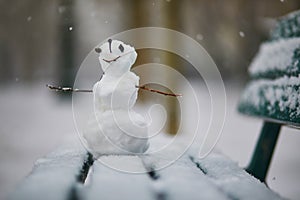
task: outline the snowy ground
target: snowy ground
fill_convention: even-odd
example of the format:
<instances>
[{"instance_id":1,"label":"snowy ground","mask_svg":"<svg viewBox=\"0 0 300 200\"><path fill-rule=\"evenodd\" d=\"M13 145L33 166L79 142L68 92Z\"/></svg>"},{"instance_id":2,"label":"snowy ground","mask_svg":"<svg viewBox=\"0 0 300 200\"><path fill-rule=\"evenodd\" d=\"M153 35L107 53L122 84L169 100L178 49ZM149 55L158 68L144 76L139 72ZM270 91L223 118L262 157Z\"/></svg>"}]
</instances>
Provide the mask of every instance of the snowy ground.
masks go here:
<instances>
[{"instance_id":1,"label":"snowy ground","mask_svg":"<svg viewBox=\"0 0 300 200\"><path fill-rule=\"evenodd\" d=\"M72 107L68 102L59 100L52 93L45 89L45 83L34 83L35 87L17 85L7 87L1 86L0 107L0 182L0 200L4 199L7 194L12 191L16 184L29 173L35 160L46 154L62 144L79 142L73 122ZM217 148L234 160L238 161L241 166L245 166L250 159L262 122L256 119L252 119L241 116L236 113L236 104L239 93L239 88L234 84L226 84L228 103L226 121L223 133L217 146ZM283 196L292 199L298 199L300 195L299 187L300 181L300 175L299 171L300 163L300 155L296 153L300 138L299 130L284 127L277 146L268 179L268 185Z\"/></svg>"}]
</instances>

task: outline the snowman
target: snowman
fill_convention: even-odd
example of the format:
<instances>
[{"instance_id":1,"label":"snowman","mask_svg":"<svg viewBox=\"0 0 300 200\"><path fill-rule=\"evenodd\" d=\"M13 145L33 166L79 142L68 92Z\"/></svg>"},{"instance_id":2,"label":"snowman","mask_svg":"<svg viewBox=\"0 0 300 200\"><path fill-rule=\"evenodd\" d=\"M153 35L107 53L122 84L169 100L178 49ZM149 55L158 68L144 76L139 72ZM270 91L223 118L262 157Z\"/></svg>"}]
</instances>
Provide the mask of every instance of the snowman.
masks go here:
<instances>
[{"instance_id":1,"label":"snowman","mask_svg":"<svg viewBox=\"0 0 300 200\"><path fill-rule=\"evenodd\" d=\"M142 116L134 111L132 107L136 104L138 90L141 89L167 96L180 97L181 94L168 93L143 86L139 86L139 77L129 70L137 59L137 54L135 50L132 46L125 44L121 41L108 39L108 41L94 50L99 54L99 59L103 72L101 80L95 83L92 90L86 89L75 89L68 87L58 87L47 84L48 88L55 91L70 92L84 92L93 93L94 112L83 131L83 137L87 148L93 155L95 159L103 155L118 155L123 154L128 155L145 153L149 149L148 134L148 124Z\"/></svg>"},{"instance_id":2,"label":"snowman","mask_svg":"<svg viewBox=\"0 0 300 200\"><path fill-rule=\"evenodd\" d=\"M99 54L99 60L104 73L100 81L95 83L93 89L94 114L84 131L83 136L89 150L94 156L96 158L102 155L115 154L140 154L146 152L149 147L147 123L144 118L133 110L133 107L136 102L139 82L139 77L129 70L136 60L137 54L133 47L117 40L110 40L94 50Z\"/></svg>"}]
</instances>

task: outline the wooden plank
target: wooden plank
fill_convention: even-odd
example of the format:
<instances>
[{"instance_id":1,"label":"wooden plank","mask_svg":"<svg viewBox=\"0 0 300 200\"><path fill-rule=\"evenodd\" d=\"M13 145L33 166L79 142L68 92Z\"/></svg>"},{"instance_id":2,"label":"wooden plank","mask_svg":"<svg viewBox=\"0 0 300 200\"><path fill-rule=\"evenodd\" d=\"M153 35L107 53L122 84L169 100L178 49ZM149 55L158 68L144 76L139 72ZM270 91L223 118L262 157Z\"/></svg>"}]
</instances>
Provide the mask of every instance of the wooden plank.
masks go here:
<instances>
[{"instance_id":1,"label":"wooden plank","mask_svg":"<svg viewBox=\"0 0 300 200\"><path fill-rule=\"evenodd\" d=\"M19 185L9 199L16 200L41 200L39 199L48 200L62 200L69 199L72 192L72 188L76 181L78 175L82 167L82 165L87 154L85 150L77 148L77 150L71 149L60 149L36 161L32 171Z\"/></svg>"}]
</instances>

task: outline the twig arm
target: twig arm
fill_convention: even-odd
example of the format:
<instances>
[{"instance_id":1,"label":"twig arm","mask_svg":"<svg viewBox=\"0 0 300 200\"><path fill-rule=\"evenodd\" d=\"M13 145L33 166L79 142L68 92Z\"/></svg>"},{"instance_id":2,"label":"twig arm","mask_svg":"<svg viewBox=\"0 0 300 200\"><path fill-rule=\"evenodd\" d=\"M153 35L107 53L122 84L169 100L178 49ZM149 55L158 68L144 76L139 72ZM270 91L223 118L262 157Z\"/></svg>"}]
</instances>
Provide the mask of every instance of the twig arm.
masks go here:
<instances>
[{"instance_id":1,"label":"twig arm","mask_svg":"<svg viewBox=\"0 0 300 200\"><path fill-rule=\"evenodd\" d=\"M76 89L75 87L75 89L68 87L63 87L55 86L47 84L46 87L47 87L52 90L55 90L56 92L60 91L65 92L92 92L92 90L86 89Z\"/></svg>"},{"instance_id":2,"label":"twig arm","mask_svg":"<svg viewBox=\"0 0 300 200\"><path fill-rule=\"evenodd\" d=\"M153 89L149 88L144 85L140 86L136 86L136 88L142 89L148 91L164 95L169 96L177 97L181 97L182 95L180 94L168 93Z\"/></svg>"},{"instance_id":3,"label":"twig arm","mask_svg":"<svg viewBox=\"0 0 300 200\"><path fill-rule=\"evenodd\" d=\"M90 93L94 91L87 89L74 89L69 87L65 87L55 86L47 84L46 87L47 87L51 90L53 90L57 92L83 92ZM168 93L153 89L149 88L144 85L140 86L136 86L136 88L152 92L167 96L179 97L183 96L180 94Z\"/></svg>"}]
</instances>

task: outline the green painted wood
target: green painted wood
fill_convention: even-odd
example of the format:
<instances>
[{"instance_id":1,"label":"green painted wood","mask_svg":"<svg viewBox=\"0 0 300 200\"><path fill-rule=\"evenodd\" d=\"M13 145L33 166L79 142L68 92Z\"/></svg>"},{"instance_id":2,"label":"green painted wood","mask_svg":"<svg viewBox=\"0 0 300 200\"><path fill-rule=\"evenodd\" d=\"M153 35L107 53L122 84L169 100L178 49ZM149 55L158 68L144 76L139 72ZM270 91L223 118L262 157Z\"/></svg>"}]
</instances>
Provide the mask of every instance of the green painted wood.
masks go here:
<instances>
[{"instance_id":1,"label":"green painted wood","mask_svg":"<svg viewBox=\"0 0 300 200\"><path fill-rule=\"evenodd\" d=\"M272 157L273 153L280 131L281 125L277 123L269 122L264 122L263 128L262 128L259 139L256 146L252 159L249 165L246 170L248 172L260 180L260 181L265 182L265 180L267 173Z\"/></svg>"},{"instance_id":2,"label":"green painted wood","mask_svg":"<svg viewBox=\"0 0 300 200\"><path fill-rule=\"evenodd\" d=\"M300 11L296 11L289 14L278 19L278 22L275 28L274 29L271 33L271 40L276 40L284 38L287 38L300 37Z\"/></svg>"},{"instance_id":3,"label":"green painted wood","mask_svg":"<svg viewBox=\"0 0 300 200\"><path fill-rule=\"evenodd\" d=\"M238 111L243 114L258 117L275 121L278 123L291 125L296 126L300 126L300 84L300 78L294 77L296 78L283 78L275 80L261 80L253 81L249 82L242 94L240 100L238 107Z\"/></svg>"}]
</instances>

